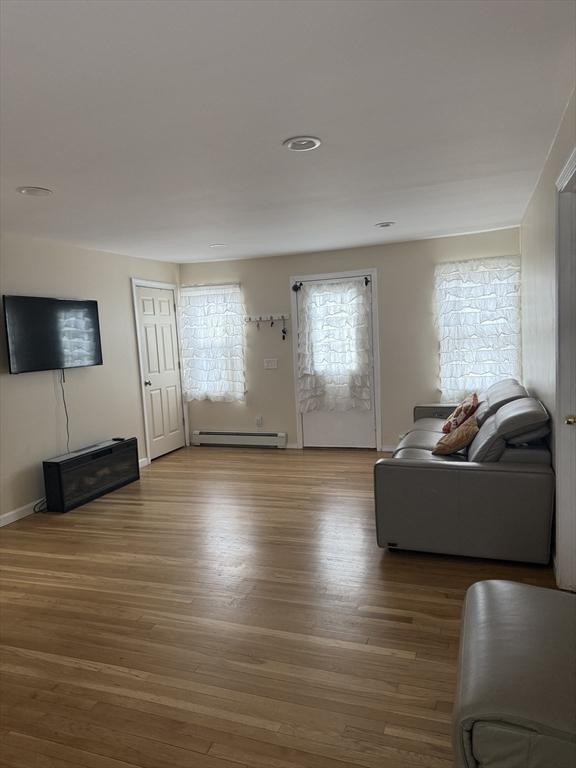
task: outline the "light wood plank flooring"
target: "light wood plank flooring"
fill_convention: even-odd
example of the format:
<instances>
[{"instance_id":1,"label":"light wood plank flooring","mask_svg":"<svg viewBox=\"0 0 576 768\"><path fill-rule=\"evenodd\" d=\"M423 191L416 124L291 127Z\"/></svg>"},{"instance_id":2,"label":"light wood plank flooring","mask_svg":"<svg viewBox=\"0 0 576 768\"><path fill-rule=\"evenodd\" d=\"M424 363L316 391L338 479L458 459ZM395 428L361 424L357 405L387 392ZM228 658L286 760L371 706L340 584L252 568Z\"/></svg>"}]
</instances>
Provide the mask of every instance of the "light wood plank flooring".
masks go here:
<instances>
[{"instance_id":1,"label":"light wood plank flooring","mask_svg":"<svg viewBox=\"0 0 576 768\"><path fill-rule=\"evenodd\" d=\"M367 451L283 451L195 448L168 455L144 470L140 481L65 515L35 515L0 531L2 563L2 656L1 765L13 768L288 768L448 768L452 763L449 737L462 600L467 586L482 578L503 578L553 586L550 569L405 553L386 554L375 546L371 471L377 454Z\"/></svg>"}]
</instances>

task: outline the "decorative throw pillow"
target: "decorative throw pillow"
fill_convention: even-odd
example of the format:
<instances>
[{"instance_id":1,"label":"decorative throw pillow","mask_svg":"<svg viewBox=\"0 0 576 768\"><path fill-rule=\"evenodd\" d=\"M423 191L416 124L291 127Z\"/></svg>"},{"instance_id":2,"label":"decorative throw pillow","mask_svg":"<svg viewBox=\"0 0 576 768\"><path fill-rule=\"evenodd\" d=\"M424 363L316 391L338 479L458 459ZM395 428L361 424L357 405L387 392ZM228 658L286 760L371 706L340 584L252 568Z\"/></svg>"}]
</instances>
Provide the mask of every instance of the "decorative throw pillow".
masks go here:
<instances>
[{"instance_id":1,"label":"decorative throw pillow","mask_svg":"<svg viewBox=\"0 0 576 768\"><path fill-rule=\"evenodd\" d=\"M456 452L467 446L472 442L479 430L476 419L473 415L471 418L467 418L462 424L440 438L432 451L432 455L448 455Z\"/></svg>"},{"instance_id":2,"label":"decorative throw pillow","mask_svg":"<svg viewBox=\"0 0 576 768\"><path fill-rule=\"evenodd\" d=\"M442 430L446 435L458 427L470 417L477 410L479 402L477 393L475 392L466 397L448 417L442 426Z\"/></svg>"}]
</instances>

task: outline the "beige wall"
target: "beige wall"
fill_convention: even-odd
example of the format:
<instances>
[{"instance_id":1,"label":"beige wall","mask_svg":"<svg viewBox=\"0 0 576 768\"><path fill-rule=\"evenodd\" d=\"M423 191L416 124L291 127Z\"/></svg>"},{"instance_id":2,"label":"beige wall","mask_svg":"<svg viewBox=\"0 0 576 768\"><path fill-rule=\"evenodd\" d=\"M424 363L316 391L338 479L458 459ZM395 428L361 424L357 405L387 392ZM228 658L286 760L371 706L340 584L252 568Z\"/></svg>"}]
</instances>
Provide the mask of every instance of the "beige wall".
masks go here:
<instances>
[{"instance_id":1,"label":"beige wall","mask_svg":"<svg viewBox=\"0 0 576 768\"><path fill-rule=\"evenodd\" d=\"M543 401L553 415L556 404L556 289L555 266L556 210L556 181L576 144L576 97L573 93L557 135L538 183L527 208L521 226L521 244L523 260L523 357L524 377L526 386Z\"/></svg>"},{"instance_id":2,"label":"beige wall","mask_svg":"<svg viewBox=\"0 0 576 768\"><path fill-rule=\"evenodd\" d=\"M181 283L239 281L243 287L248 314L290 313L290 275L377 268L380 329L383 443L391 446L409 422L413 403L438 400L436 340L433 325L433 270L436 263L448 260L518 254L518 229L341 251L225 262L180 265ZM68 371L66 388L71 418L71 447L79 447L115 435L138 436L142 457L145 453L135 332L133 322L130 277L177 282L179 270L176 265L132 258L8 234L2 239L0 280L2 293L95 298L99 303L104 366ZM1 442L0 449L1 512L9 512L42 496L41 460L65 450L65 424L56 372L42 372L12 376L7 373L4 350L1 350L0 387ZM263 429L288 432L290 444L295 442L296 413L293 380L291 335L282 343L279 325L258 329L252 324L247 331L247 399L245 404L190 403L189 411L192 428L220 427L255 428L256 416L263 415ZM278 357L278 370L263 370L263 360L268 357ZM5 345L2 328L0 344Z\"/></svg>"},{"instance_id":3,"label":"beige wall","mask_svg":"<svg viewBox=\"0 0 576 768\"><path fill-rule=\"evenodd\" d=\"M433 266L441 261L519 254L518 229L511 229L479 234L409 242L357 249L225 262L180 265L181 284L238 282L242 284L248 314L290 313L290 276L377 268L381 371L382 434L384 445L393 445L410 422L412 407L417 402L437 402L437 344L433 322ZM296 419L292 356L292 338L281 341L280 329L250 325L247 331L247 398L245 404L227 404L191 401L189 408L191 428L255 428L256 416L262 414L264 430L287 432L289 443L295 443ZM278 370L264 370L263 361L267 357L278 358Z\"/></svg>"},{"instance_id":4,"label":"beige wall","mask_svg":"<svg viewBox=\"0 0 576 768\"><path fill-rule=\"evenodd\" d=\"M145 455L136 342L132 308L131 277L176 282L179 268L175 265L86 250L47 241L9 235L2 239L0 255L0 281L2 293L41 295L68 298L89 298L98 300L104 364L99 367L71 370L66 374L66 389L71 421L71 447L76 448L114 436L137 436L141 455ZM65 423L57 372L42 372L11 375L7 373L4 332L2 327L0 358L0 416L1 430L0 453L1 512L9 512L43 496L41 461L65 451Z\"/></svg>"}]
</instances>

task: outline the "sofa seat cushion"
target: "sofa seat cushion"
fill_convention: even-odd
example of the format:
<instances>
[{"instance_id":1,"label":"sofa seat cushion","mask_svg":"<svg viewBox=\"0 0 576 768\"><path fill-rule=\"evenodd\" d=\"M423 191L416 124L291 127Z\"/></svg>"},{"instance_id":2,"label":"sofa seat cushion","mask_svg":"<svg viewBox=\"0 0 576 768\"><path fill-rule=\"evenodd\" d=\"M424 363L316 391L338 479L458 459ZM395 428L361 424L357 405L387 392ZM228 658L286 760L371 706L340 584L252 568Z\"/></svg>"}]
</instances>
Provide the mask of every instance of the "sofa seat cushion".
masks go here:
<instances>
[{"instance_id":1,"label":"sofa seat cushion","mask_svg":"<svg viewBox=\"0 0 576 768\"><path fill-rule=\"evenodd\" d=\"M539 734L528 728L486 720L473 725L472 737L474 765L483 768L551 768L574 768L576 756L575 745L565 739L546 734Z\"/></svg>"},{"instance_id":2,"label":"sofa seat cushion","mask_svg":"<svg viewBox=\"0 0 576 768\"><path fill-rule=\"evenodd\" d=\"M535 446L507 446L500 457L499 462L518 464L540 464L551 465L551 452L547 447L534 445Z\"/></svg>"},{"instance_id":3,"label":"sofa seat cushion","mask_svg":"<svg viewBox=\"0 0 576 768\"><path fill-rule=\"evenodd\" d=\"M425 430L412 430L402 438L396 447L396 451L406 448L412 448L425 449L431 452L439 440L443 435L442 432L429 431Z\"/></svg>"},{"instance_id":4,"label":"sofa seat cushion","mask_svg":"<svg viewBox=\"0 0 576 768\"><path fill-rule=\"evenodd\" d=\"M466 456L462 453L447 455L434 455L429 450L414 448L405 448L397 450L394 454L394 458L403 459L422 461L430 460L433 461L458 461L462 462L466 461Z\"/></svg>"},{"instance_id":5,"label":"sofa seat cushion","mask_svg":"<svg viewBox=\"0 0 576 768\"><path fill-rule=\"evenodd\" d=\"M442 427L444 423L444 420L440 418L422 418L415 421L413 427L408 431L430 431L440 433L442 433Z\"/></svg>"},{"instance_id":6,"label":"sofa seat cushion","mask_svg":"<svg viewBox=\"0 0 576 768\"><path fill-rule=\"evenodd\" d=\"M465 603L460 653L458 689L454 711L454 744L457 755L456 765L468 768L503 766L515 768L569 768L576 763L576 647L576 595L551 589L546 589L505 581L483 581L475 584L468 590Z\"/></svg>"}]
</instances>

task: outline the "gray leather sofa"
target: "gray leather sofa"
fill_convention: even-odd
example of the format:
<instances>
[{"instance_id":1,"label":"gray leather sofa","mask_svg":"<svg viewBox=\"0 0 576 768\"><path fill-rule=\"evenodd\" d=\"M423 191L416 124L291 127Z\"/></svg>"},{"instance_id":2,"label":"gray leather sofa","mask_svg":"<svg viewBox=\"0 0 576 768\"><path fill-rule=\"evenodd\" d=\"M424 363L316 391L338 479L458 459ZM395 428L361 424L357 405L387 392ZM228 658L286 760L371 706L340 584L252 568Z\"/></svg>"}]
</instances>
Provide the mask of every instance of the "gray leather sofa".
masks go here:
<instances>
[{"instance_id":1,"label":"gray leather sofa","mask_svg":"<svg viewBox=\"0 0 576 768\"><path fill-rule=\"evenodd\" d=\"M544 563L549 562L552 527L555 482L546 437L550 430L549 416L542 403L530 397L522 385L511 379L497 383L483 394L476 415L480 430L468 449L449 456L433 456L432 450L440 436L443 421L455 405L425 405L414 408L414 424L401 440L391 458L378 461L375 466L375 495L377 542L382 548L415 550L478 557Z\"/></svg>"},{"instance_id":2,"label":"gray leather sofa","mask_svg":"<svg viewBox=\"0 0 576 768\"><path fill-rule=\"evenodd\" d=\"M465 603L461 638L457 693L453 715L453 741L457 768L573 768L576 764L576 595L504 581L483 581L475 584L468 590Z\"/></svg>"}]
</instances>

